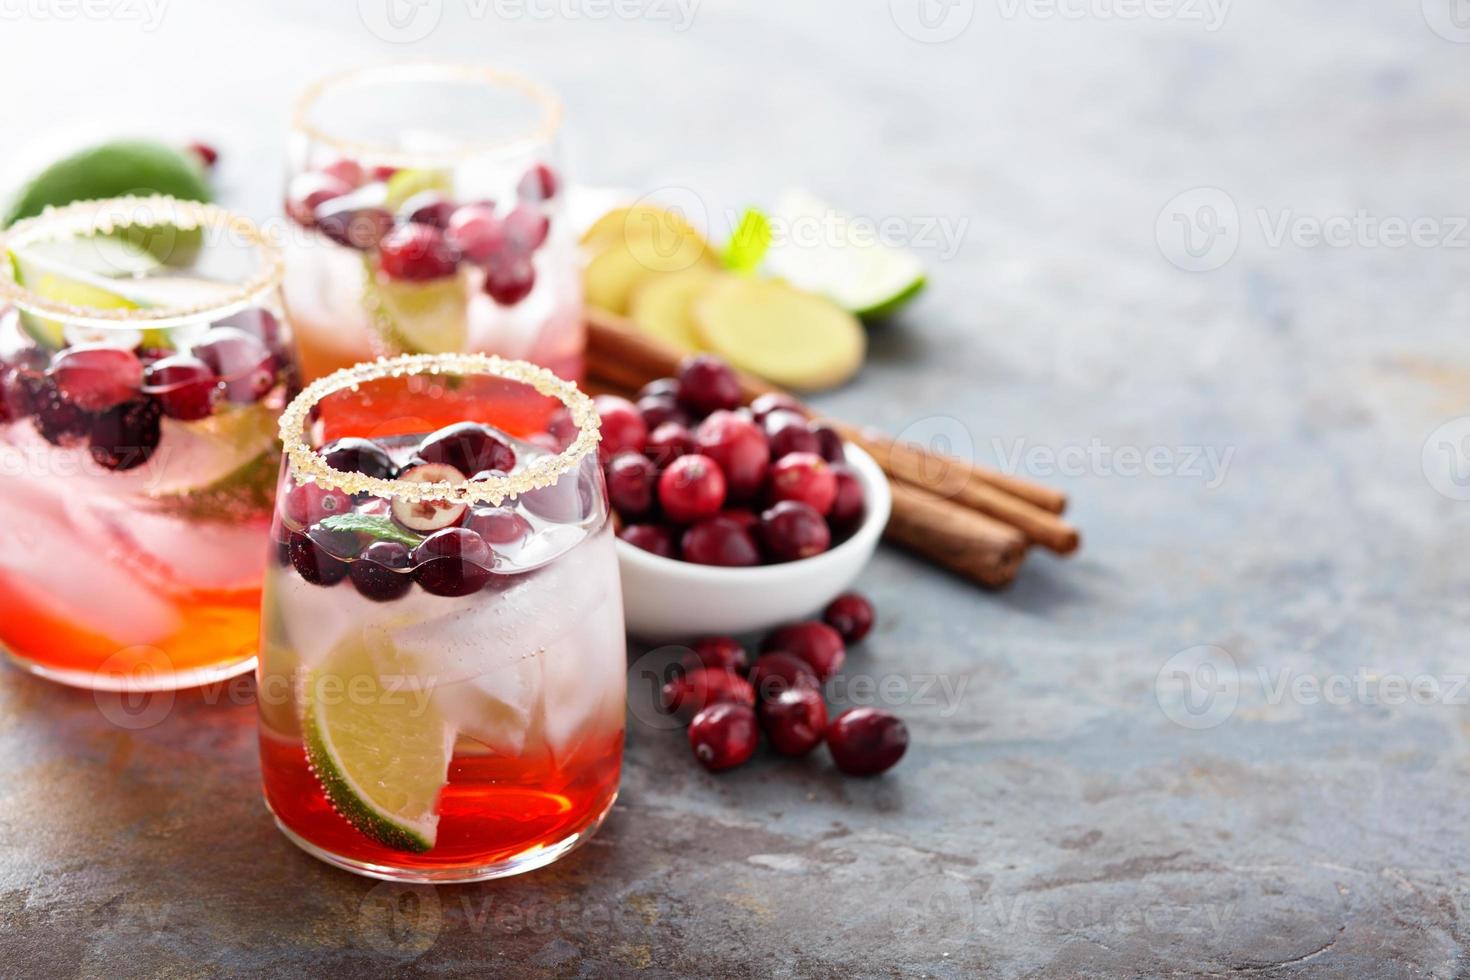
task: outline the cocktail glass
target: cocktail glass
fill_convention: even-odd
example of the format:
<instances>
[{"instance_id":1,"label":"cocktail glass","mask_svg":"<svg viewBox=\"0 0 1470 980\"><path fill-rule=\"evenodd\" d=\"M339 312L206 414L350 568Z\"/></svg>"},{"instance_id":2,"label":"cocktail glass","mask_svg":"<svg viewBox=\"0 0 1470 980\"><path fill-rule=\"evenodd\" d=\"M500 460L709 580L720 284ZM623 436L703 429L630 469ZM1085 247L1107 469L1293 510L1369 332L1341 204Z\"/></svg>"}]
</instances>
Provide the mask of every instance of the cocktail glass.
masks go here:
<instances>
[{"instance_id":1,"label":"cocktail glass","mask_svg":"<svg viewBox=\"0 0 1470 980\"><path fill-rule=\"evenodd\" d=\"M308 381L367 359L400 353L483 352L532 361L568 378L579 378L585 344L576 238L564 214L565 190L556 145L562 107L552 95L524 78L482 66L410 65L356 71L326 79L309 88L296 106L290 140L290 173L285 208L295 227L287 251L286 302L296 327L304 375Z\"/></svg>"},{"instance_id":2,"label":"cocktail glass","mask_svg":"<svg viewBox=\"0 0 1470 980\"><path fill-rule=\"evenodd\" d=\"M404 881L472 881L519 873L554 861L593 834L616 797L623 747L626 663L621 595L609 513L597 457L598 421L590 400L546 369L484 354L403 355L344 370L309 385L281 417L285 454L273 532L277 548L266 582L258 690L264 794L280 828L299 846L326 862L372 877Z\"/></svg>"},{"instance_id":3,"label":"cocktail glass","mask_svg":"<svg viewBox=\"0 0 1470 980\"><path fill-rule=\"evenodd\" d=\"M72 685L106 690L171 690L231 676L251 669L259 635L259 600L279 457L275 429L295 372L279 305L280 258L249 221L210 205L153 196L74 204L17 224L0 238L0 505L0 642L13 660L30 671Z\"/></svg>"}]
</instances>

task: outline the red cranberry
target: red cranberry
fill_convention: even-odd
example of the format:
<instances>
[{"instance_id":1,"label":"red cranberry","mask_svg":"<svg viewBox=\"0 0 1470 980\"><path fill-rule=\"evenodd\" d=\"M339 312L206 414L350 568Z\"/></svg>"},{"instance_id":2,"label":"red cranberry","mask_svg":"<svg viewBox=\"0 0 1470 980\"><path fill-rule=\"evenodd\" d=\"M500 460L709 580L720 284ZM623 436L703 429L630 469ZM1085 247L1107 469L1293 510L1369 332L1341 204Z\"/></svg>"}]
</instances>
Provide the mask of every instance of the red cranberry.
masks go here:
<instances>
[{"instance_id":1,"label":"red cranberry","mask_svg":"<svg viewBox=\"0 0 1470 980\"><path fill-rule=\"evenodd\" d=\"M739 508L733 508L722 511L720 516L734 522L752 534L757 534L759 529L760 521L759 517L751 511Z\"/></svg>"},{"instance_id":2,"label":"red cranberry","mask_svg":"<svg viewBox=\"0 0 1470 980\"><path fill-rule=\"evenodd\" d=\"M805 419L805 410L799 401L792 396L783 392L770 392L756 397L751 403L749 407L755 419L760 422L764 422L766 416L775 411L793 412Z\"/></svg>"},{"instance_id":3,"label":"red cranberry","mask_svg":"<svg viewBox=\"0 0 1470 980\"><path fill-rule=\"evenodd\" d=\"M409 571L412 563L408 548L399 542L375 541L366 546L350 567L350 576L359 593L372 600L382 602L394 600L404 595L411 587L414 581Z\"/></svg>"},{"instance_id":4,"label":"red cranberry","mask_svg":"<svg viewBox=\"0 0 1470 980\"><path fill-rule=\"evenodd\" d=\"M759 714L762 727L773 748L784 756L802 756L807 754L823 740L828 718L826 707L820 691L809 688L797 687L784 690L760 703Z\"/></svg>"},{"instance_id":5,"label":"red cranberry","mask_svg":"<svg viewBox=\"0 0 1470 980\"><path fill-rule=\"evenodd\" d=\"M642 452L648 435L647 427L635 406L625 398L613 395L600 395L593 399L601 421L601 441L599 445L599 454L605 462L623 451Z\"/></svg>"},{"instance_id":6,"label":"red cranberry","mask_svg":"<svg viewBox=\"0 0 1470 980\"><path fill-rule=\"evenodd\" d=\"M288 216L303 226L310 227L315 224L317 209L331 199L350 193L354 187L337 177L323 173L307 172L298 175L291 180L288 190L286 209Z\"/></svg>"},{"instance_id":7,"label":"red cranberry","mask_svg":"<svg viewBox=\"0 0 1470 980\"><path fill-rule=\"evenodd\" d=\"M836 494L836 479L829 466L818 454L806 452L797 452L779 458L771 467L769 494L772 502L789 500L807 504L820 515L824 515L831 510Z\"/></svg>"},{"instance_id":8,"label":"red cranberry","mask_svg":"<svg viewBox=\"0 0 1470 980\"><path fill-rule=\"evenodd\" d=\"M802 416L783 408L767 412L761 423L768 440L772 459L778 459L791 453L800 452L817 454L820 448L817 436L812 432L806 419Z\"/></svg>"},{"instance_id":9,"label":"red cranberry","mask_svg":"<svg viewBox=\"0 0 1470 980\"><path fill-rule=\"evenodd\" d=\"M655 379L644 384L637 393L639 398L650 396L668 395L677 398L680 383L674 378L665 377Z\"/></svg>"},{"instance_id":10,"label":"red cranberry","mask_svg":"<svg viewBox=\"0 0 1470 980\"><path fill-rule=\"evenodd\" d=\"M270 311L261 307L249 307L218 320L214 325L235 327L259 339L271 352L283 352L287 348L279 319ZM157 357L168 356L174 352L170 350L162 350Z\"/></svg>"},{"instance_id":11,"label":"red cranberry","mask_svg":"<svg viewBox=\"0 0 1470 980\"><path fill-rule=\"evenodd\" d=\"M519 205L506 215L504 222L504 230L507 241L512 248L524 254L528 254L544 245L549 234L550 222L546 215L531 207L524 205Z\"/></svg>"},{"instance_id":12,"label":"red cranberry","mask_svg":"<svg viewBox=\"0 0 1470 980\"><path fill-rule=\"evenodd\" d=\"M500 306L514 306L526 298L534 289L536 282L536 270L530 259L522 256L507 256L501 255L491 262L486 272L484 290Z\"/></svg>"},{"instance_id":13,"label":"red cranberry","mask_svg":"<svg viewBox=\"0 0 1470 980\"><path fill-rule=\"evenodd\" d=\"M523 200L537 202L549 200L556 196L559 188L559 180L556 172L544 163L536 163L526 171L517 186L517 195Z\"/></svg>"},{"instance_id":14,"label":"red cranberry","mask_svg":"<svg viewBox=\"0 0 1470 980\"><path fill-rule=\"evenodd\" d=\"M835 480L835 492L832 506L827 515L833 530L842 535L850 534L861 524L865 513L865 499L862 483L851 468L846 463L836 463L829 466Z\"/></svg>"},{"instance_id":15,"label":"red cranberry","mask_svg":"<svg viewBox=\"0 0 1470 980\"><path fill-rule=\"evenodd\" d=\"M472 204L462 206L455 210L448 223L446 231L449 242L469 261L483 265L505 248L506 238L502 223L492 209L483 205Z\"/></svg>"},{"instance_id":16,"label":"red cranberry","mask_svg":"<svg viewBox=\"0 0 1470 980\"><path fill-rule=\"evenodd\" d=\"M650 431L667 422L674 422L686 426L691 422L688 414L678 403L674 396L665 394L639 396L636 406Z\"/></svg>"},{"instance_id":17,"label":"red cranberry","mask_svg":"<svg viewBox=\"0 0 1470 980\"><path fill-rule=\"evenodd\" d=\"M787 689L795 687L817 689L821 686L820 680L807 662L794 654L780 651L764 653L756 659L751 669L750 680L759 700L767 700Z\"/></svg>"},{"instance_id":18,"label":"red cranberry","mask_svg":"<svg viewBox=\"0 0 1470 980\"><path fill-rule=\"evenodd\" d=\"M684 425L672 421L661 424L651 432L645 445L645 454L659 466L666 466L675 459L694 451L693 436Z\"/></svg>"},{"instance_id":19,"label":"red cranberry","mask_svg":"<svg viewBox=\"0 0 1470 980\"><path fill-rule=\"evenodd\" d=\"M222 380L225 398L236 404L250 404L263 398L275 385L275 359L261 339L235 327L217 326L208 330L193 348L192 354L203 362Z\"/></svg>"},{"instance_id":20,"label":"red cranberry","mask_svg":"<svg viewBox=\"0 0 1470 980\"><path fill-rule=\"evenodd\" d=\"M195 421L210 416L221 392L218 378L213 370L199 358L184 353L155 360L145 369L144 382L148 394L158 399L166 415L181 421Z\"/></svg>"},{"instance_id":21,"label":"red cranberry","mask_svg":"<svg viewBox=\"0 0 1470 980\"><path fill-rule=\"evenodd\" d=\"M399 168L395 166L381 165L371 167L370 174L374 181L385 182L391 179L395 174L399 172Z\"/></svg>"},{"instance_id":22,"label":"red cranberry","mask_svg":"<svg viewBox=\"0 0 1470 980\"><path fill-rule=\"evenodd\" d=\"M154 453L160 440L162 410L157 401L144 395L129 401L116 405L92 417L89 438L89 454L100 467L115 471L129 470L145 463Z\"/></svg>"},{"instance_id":23,"label":"red cranberry","mask_svg":"<svg viewBox=\"0 0 1470 980\"><path fill-rule=\"evenodd\" d=\"M718 465L707 456L692 454L676 458L664 471L659 480L659 501L670 519L679 523L691 523L715 515L721 508L726 498L726 481Z\"/></svg>"},{"instance_id":24,"label":"red cranberry","mask_svg":"<svg viewBox=\"0 0 1470 980\"><path fill-rule=\"evenodd\" d=\"M33 414L38 432L51 444L59 446L71 444L90 434L93 420L91 415L62 396L54 381L43 374L35 374L21 368L15 372L16 389L14 400L26 410L17 414Z\"/></svg>"},{"instance_id":25,"label":"red cranberry","mask_svg":"<svg viewBox=\"0 0 1470 980\"><path fill-rule=\"evenodd\" d=\"M794 501L781 501L761 514L761 541L769 554L777 561L789 561L814 556L827 550L831 543L830 532L827 524L820 514L808 505Z\"/></svg>"},{"instance_id":26,"label":"red cranberry","mask_svg":"<svg viewBox=\"0 0 1470 980\"><path fill-rule=\"evenodd\" d=\"M345 437L326 444L318 451L329 467L341 472L356 473L379 479L393 479L398 474L398 468L386 452L376 443L368 439L353 437Z\"/></svg>"},{"instance_id":27,"label":"red cranberry","mask_svg":"<svg viewBox=\"0 0 1470 980\"><path fill-rule=\"evenodd\" d=\"M707 565L730 567L746 567L761 564L761 552L752 534L740 522L718 515L695 524L686 530L682 538L682 553L685 561Z\"/></svg>"},{"instance_id":28,"label":"red cranberry","mask_svg":"<svg viewBox=\"0 0 1470 980\"><path fill-rule=\"evenodd\" d=\"M472 422L462 422L446 426L425 437L416 450L416 456L424 462L448 465L465 474L476 474L484 470L497 470L508 474L515 468L517 459L514 450L487 426Z\"/></svg>"},{"instance_id":29,"label":"red cranberry","mask_svg":"<svg viewBox=\"0 0 1470 980\"><path fill-rule=\"evenodd\" d=\"M830 426L822 423L815 423L810 427L818 442L818 452L828 463L840 463L845 461L845 453L843 440L839 433Z\"/></svg>"},{"instance_id":30,"label":"red cranberry","mask_svg":"<svg viewBox=\"0 0 1470 980\"><path fill-rule=\"evenodd\" d=\"M569 409L564 406L559 406L551 415L547 424L547 433L559 447L558 452L571 444L577 437L579 433L578 427Z\"/></svg>"},{"instance_id":31,"label":"red cranberry","mask_svg":"<svg viewBox=\"0 0 1470 980\"><path fill-rule=\"evenodd\" d=\"M213 168L217 163L219 156L218 152L212 145L199 141L188 143L186 149L197 157L205 168Z\"/></svg>"},{"instance_id":32,"label":"red cranberry","mask_svg":"<svg viewBox=\"0 0 1470 980\"><path fill-rule=\"evenodd\" d=\"M458 257L445 239L442 231L430 225L410 223L398 227L381 241L379 248L380 265L385 274L395 280L422 282L455 275Z\"/></svg>"},{"instance_id":33,"label":"red cranberry","mask_svg":"<svg viewBox=\"0 0 1470 980\"><path fill-rule=\"evenodd\" d=\"M641 454L625 450L611 459L604 470L610 502L617 512L625 518L635 519L647 514L653 509L658 478L658 471L654 464Z\"/></svg>"},{"instance_id":34,"label":"red cranberry","mask_svg":"<svg viewBox=\"0 0 1470 980\"><path fill-rule=\"evenodd\" d=\"M619 535L620 539L641 549L664 558L675 559L679 558L674 531L666 526L647 524L633 524L623 528Z\"/></svg>"},{"instance_id":35,"label":"red cranberry","mask_svg":"<svg viewBox=\"0 0 1470 980\"><path fill-rule=\"evenodd\" d=\"M744 500L755 497L765 481L770 459L769 447L764 436L753 422L727 410L717 410L701 422L694 434L696 450L714 460L720 467L728 483L731 499Z\"/></svg>"},{"instance_id":36,"label":"red cranberry","mask_svg":"<svg viewBox=\"0 0 1470 980\"><path fill-rule=\"evenodd\" d=\"M678 395L679 401L701 417L715 411L734 409L741 404L743 395L739 380L731 368L723 361L710 355L695 355L685 360L680 366Z\"/></svg>"},{"instance_id":37,"label":"red cranberry","mask_svg":"<svg viewBox=\"0 0 1470 980\"><path fill-rule=\"evenodd\" d=\"M321 168L319 172L337 179L353 188L357 188L365 181L366 177L363 167L355 161L347 158L341 158Z\"/></svg>"},{"instance_id":38,"label":"red cranberry","mask_svg":"<svg viewBox=\"0 0 1470 980\"><path fill-rule=\"evenodd\" d=\"M366 251L378 247L394 228L394 217L385 209L373 206L363 207L354 205L350 198L341 198L322 207L317 214L317 227L325 235L338 244L361 251Z\"/></svg>"},{"instance_id":39,"label":"red cranberry","mask_svg":"<svg viewBox=\"0 0 1470 980\"><path fill-rule=\"evenodd\" d=\"M342 581L349 573L349 564L333 554L307 534L299 531L292 531L288 543L288 553L291 563L303 580L315 585L330 586Z\"/></svg>"},{"instance_id":40,"label":"red cranberry","mask_svg":"<svg viewBox=\"0 0 1470 980\"><path fill-rule=\"evenodd\" d=\"M129 350L99 345L79 345L58 353L48 372L63 396L73 404L89 412L99 412L138 397L143 381L143 367L136 355Z\"/></svg>"},{"instance_id":41,"label":"red cranberry","mask_svg":"<svg viewBox=\"0 0 1470 980\"><path fill-rule=\"evenodd\" d=\"M874 622L874 610L870 600L854 591L838 595L824 610L823 619L828 625L838 632L845 644L852 644L861 641L870 631Z\"/></svg>"},{"instance_id":42,"label":"red cranberry","mask_svg":"<svg viewBox=\"0 0 1470 980\"><path fill-rule=\"evenodd\" d=\"M466 528L452 527L435 532L421 542L412 553L414 565L413 578L420 586L432 594L453 597L469 595L478 591L490 580L493 558L490 547L480 535Z\"/></svg>"},{"instance_id":43,"label":"red cranberry","mask_svg":"<svg viewBox=\"0 0 1470 980\"><path fill-rule=\"evenodd\" d=\"M684 657L682 661L688 670L702 669L722 670L744 676L749 668L748 654L742 644L731 636L712 636L698 639L691 646L691 652Z\"/></svg>"},{"instance_id":44,"label":"red cranberry","mask_svg":"<svg viewBox=\"0 0 1470 980\"><path fill-rule=\"evenodd\" d=\"M784 627L769 635L761 646L764 651L780 651L792 654L804 660L821 680L826 680L840 670L845 658L845 646L839 633L826 623L815 621L806 621Z\"/></svg>"},{"instance_id":45,"label":"red cranberry","mask_svg":"<svg viewBox=\"0 0 1470 980\"><path fill-rule=\"evenodd\" d=\"M827 730L827 744L837 768L848 775L869 776L882 773L897 763L905 753L909 739L907 728L897 717L884 710L868 707L858 707L845 711L832 721Z\"/></svg>"},{"instance_id":46,"label":"red cranberry","mask_svg":"<svg viewBox=\"0 0 1470 980\"><path fill-rule=\"evenodd\" d=\"M465 527L477 533L493 546L499 545L503 548L520 544L529 538L532 529L528 521L520 514L508 507L477 506L472 508L464 523Z\"/></svg>"},{"instance_id":47,"label":"red cranberry","mask_svg":"<svg viewBox=\"0 0 1470 980\"><path fill-rule=\"evenodd\" d=\"M430 190L421 192L408 198L398 210L402 219L410 223L424 225L443 231L447 228L456 209L456 205L440 192Z\"/></svg>"},{"instance_id":48,"label":"red cranberry","mask_svg":"<svg viewBox=\"0 0 1470 980\"><path fill-rule=\"evenodd\" d=\"M754 753L758 743L757 719L753 710L745 705L721 703L705 709L695 716L690 725L688 733L690 744L696 758L710 771L722 771L744 764Z\"/></svg>"},{"instance_id":49,"label":"red cranberry","mask_svg":"<svg viewBox=\"0 0 1470 980\"><path fill-rule=\"evenodd\" d=\"M742 676L720 669L701 668L688 671L665 684L661 692L663 708L685 719L710 704L728 702L751 706L755 704L755 693L749 682Z\"/></svg>"},{"instance_id":50,"label":"red cranberry","mask_svg":"<svg viewBox=\"0 0 1470 980\"><path fill-rule=\"evenodd\" d=\"M285 495L282 511L286 518L297 527L306 527L317 523L327 517L348 512L352 507L351 497L339 490L327 490L314 483L303 483L292 486Z\"/></svg>"}]
</instances>

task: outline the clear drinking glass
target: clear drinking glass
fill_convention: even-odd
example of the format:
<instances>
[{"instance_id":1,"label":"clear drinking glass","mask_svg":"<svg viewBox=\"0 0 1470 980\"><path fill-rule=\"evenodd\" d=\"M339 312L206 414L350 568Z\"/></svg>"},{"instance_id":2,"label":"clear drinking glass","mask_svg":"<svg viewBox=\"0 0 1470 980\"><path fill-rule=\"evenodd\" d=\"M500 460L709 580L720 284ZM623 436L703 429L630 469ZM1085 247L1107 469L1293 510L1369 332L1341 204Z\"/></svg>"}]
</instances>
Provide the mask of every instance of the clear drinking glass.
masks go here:
<instances>
[{"instance_id":1,"label":"clear drinking glass","mask_svg":"<svg viewBox=\"0 0 1470 980\"><path fill-rule=\"evenodd\" d=\"M532 361L568 378L579 378L585 344L576 238L564 215L565 188L556 147L562 107L550 93L523 78L485 66L409 65L355 71L323 80L306 91L294 111L285 209L294 225L287 252L286 302L296 326L306 380L376 357L401 353L483 352Z\"/></svg>"},{"instance_id":2,"label":"clear drinking glass","mask_svg":"<svg viewBox=\"0 0 1470 980\"><path fill-rule=\"evenodd\" d=\"M250 670L258 641L260 591L279 456L275 429L295 372L278 296L282 261L248 220L208 205L153 196L75 204L17 223L0 240L0 464L0 643L17 663L35 673L73 685L114 690L182 688Z\"/></svg>"},{"instance_id":3,"label":"clear drinking glass","mask_svg":"<svg viewBox=\"0 0 1470 980\"><path fill-rule=\"evenodd\" d=\"M611 523L597 457L598 421L589 398L543 368L480 354L404 355L340 371L308 386L281 417L285 452L274 531L276 550L266 581L258 689L264 791L279 826L296 844L324 861L370 876L403 881L472 881L517 873L552 862L593 834L616 797L623 745L626 665L622 605Z\"/></svg>"}]
</instances>

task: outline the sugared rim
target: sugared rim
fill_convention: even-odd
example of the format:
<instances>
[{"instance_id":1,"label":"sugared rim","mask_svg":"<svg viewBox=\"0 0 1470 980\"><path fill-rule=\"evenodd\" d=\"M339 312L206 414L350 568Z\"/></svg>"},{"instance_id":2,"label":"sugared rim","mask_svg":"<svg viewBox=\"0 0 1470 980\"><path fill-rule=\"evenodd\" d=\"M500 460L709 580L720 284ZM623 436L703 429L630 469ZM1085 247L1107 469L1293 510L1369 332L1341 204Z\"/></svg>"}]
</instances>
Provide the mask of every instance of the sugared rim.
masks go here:
<instances>
[{"instance_id":1,"label":"sugared rim","mask_svg":"<svg viewBox=\"0 0 1470 980\"><path fill-rule=\"evenodd\" d=\"M510 71L479 65L431 63L403 63L349 70L323 78L309 86L298 98L293 109L291 127L315 142L332 148L345 157L405 168L433 168L484 153L552 139L559 129L563 111L561 101L547 89L528 78ZM368 141L347 139L332 134L310 119L311 108L325 94L373 81L427 81L471 82L517 91L539 106L541 117L536 126L526 132L497 139L467 143L450 150L434 152L410 152L397 147Z\"/></svg>"},{"instance_id":2,"label":"sugared rim","mask_svg":"<svg viewBox=\"0 0 1470 980\"><path fill-rule=\"evenodd\" d=\"M60 207L48 207L42 214L19 222L0 234L0 301L7 301L34 315L99 325L127 325L189 319L244 306L279 285L284 267L281 255L251 220L215 205L156 195L122 197L78 202ZM189 305L110 309L79 306L37 295L15 280L16 269L8 257L13 250L38 242L62 240L69 237L107 235L122 227L197 229L208 228L233 234L256 249L261 257L261 268L226 295L207 302Z\"/></svg>"},{"instance_id":3,"label":"sugared rim","mask_svg":"<svg viewBox=\"0 0 1470 980\"><path fill-rule=\"evenodd\" d=\"M546 369L524 362L478 353L410 354L357 364L312 382L289 404L281 416L279 432L297 482L314 482L325 489L403 499L412 502L432 501L499 504L507 498L554 485L562 476L573 470L588 452L594 451L600 440L600 421L591 399L574 385ZM422 375L492 375L527 384L541 394L556 398L568 409L579 435L566 449L513 474L464 483L447 482L422 483L378 478L334 469L306 442L305 433L311 409L327 396L377 379Z\"/></svg>"}]
</instances>

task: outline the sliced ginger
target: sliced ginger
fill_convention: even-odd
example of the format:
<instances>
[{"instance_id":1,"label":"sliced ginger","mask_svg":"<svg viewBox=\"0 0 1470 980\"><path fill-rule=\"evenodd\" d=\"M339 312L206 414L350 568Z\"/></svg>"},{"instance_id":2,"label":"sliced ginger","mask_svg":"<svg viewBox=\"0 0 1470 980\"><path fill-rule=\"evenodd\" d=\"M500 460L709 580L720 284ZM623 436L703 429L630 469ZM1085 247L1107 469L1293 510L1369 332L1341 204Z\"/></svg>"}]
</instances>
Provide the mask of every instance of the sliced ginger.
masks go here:
<instances>
[{"instance_id":1,"label":"sliced ginger","mask_svg":"<svg viewBox=\"0 0 1470 980\"><path fill-rule=\"evenodd\" d=\"M860 367L865 353L865 334L857 319L827 298L798 289L781 280L729 276L717 279L694 300L693 315L697 331L706 346L736 366L785 387L812 390L834 387L851 377Z\"/></svg>"},{"instance_id":2,"label":"sliced ginger","mask_svg":"<svg viewBox=\"0 0 1470 980\"><path fill-rule=\"evenodd\" d=\"M601 249L589 262L583 276L588 304L619 314L627 314L632 293L643 283L658 276L684 272L695 267L718 268L715 256L704 239L696 234L677 234L658 232L644 236L627 238L615 236L604 240Z\"/></svg>"},{"instance_id":3,"label":"sliced ginger","mask_svg":"<svg viewBox=\"0 0 1470 980\"><path fill-rule=\"evenodd\" d=\"M640 283L633 292L629 306L629 315L635 327L686 352L704 350L705 346L697 331L693 315L693 304L700 295L726 275L703 264L699 264L679 272L651 277Z\"/></svg>"}]
</instances>

